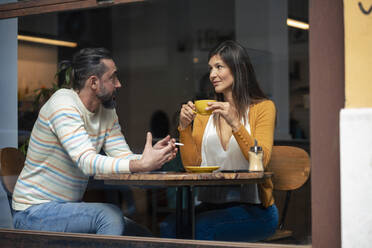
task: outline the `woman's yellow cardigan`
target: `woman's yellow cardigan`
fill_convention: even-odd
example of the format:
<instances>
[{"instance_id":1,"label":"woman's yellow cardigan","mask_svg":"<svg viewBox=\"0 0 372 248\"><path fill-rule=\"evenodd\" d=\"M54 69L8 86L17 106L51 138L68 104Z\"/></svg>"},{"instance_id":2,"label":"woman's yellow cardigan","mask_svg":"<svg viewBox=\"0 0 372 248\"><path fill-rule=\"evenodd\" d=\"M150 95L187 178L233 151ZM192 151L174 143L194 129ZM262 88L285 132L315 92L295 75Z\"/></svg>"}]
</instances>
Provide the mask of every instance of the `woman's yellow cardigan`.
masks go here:
<instances>
[{"instance_id":1,"label":"woman's yellow cardigan","mask_svg":"<svg viewBox=\"0 0 372 248\"><path fill-rule=\"evenodd\" d=\"M265 171L270 160L273 143L276 113L276 109L274 103L270 100L266 100L249 105L249 113L248 117L251 131L250 135L242 123L237 132L232 132L244 156L248 160L248 152L251 146L254 146L254 140L256 139L259 146L261 146L263 150L263 162L265 169ZM210 116L196 115L192 128L190 124L187 128L181 130L179 127L180 137L180 142L185 143L180 149L183 165L188 166L196 166L201 164L201 146L204 130ZM259 192L261 201L264 207L271 206L275 202L272 194L273 186L271 179L266 179L264 182L259 184Z\"/></svg>"}]
</instances>

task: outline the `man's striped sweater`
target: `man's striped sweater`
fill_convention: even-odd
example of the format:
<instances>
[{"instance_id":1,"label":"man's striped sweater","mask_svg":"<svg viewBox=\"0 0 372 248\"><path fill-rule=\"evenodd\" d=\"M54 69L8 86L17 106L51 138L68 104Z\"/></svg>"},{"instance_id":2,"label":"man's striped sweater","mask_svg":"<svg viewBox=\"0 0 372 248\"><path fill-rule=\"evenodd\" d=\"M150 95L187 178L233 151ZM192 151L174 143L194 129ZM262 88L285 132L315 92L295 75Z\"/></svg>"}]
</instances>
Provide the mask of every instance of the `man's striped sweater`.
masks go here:
<instances>
[{"instance_id":1,"label":"man's striped sweater","mask_svg":"<svg viewBox=\"0 0 372 248\"><path fill-rule=\"evenodd\" d=\"M18 179L13 195L13 210L24 210L33 205L53 201L63 202L67 201L72 202L80 201L85 191L89 176L97 174L108 174L129 172L129 161L141 157L132 153L121 131L115 109L107 109L101 106L96 113L88 111L75 91L71 89L60 89L45 103L40 112L31 134L25 165ZM102 148L108 156L99 155Z\"/></svg>"}]
</instances>

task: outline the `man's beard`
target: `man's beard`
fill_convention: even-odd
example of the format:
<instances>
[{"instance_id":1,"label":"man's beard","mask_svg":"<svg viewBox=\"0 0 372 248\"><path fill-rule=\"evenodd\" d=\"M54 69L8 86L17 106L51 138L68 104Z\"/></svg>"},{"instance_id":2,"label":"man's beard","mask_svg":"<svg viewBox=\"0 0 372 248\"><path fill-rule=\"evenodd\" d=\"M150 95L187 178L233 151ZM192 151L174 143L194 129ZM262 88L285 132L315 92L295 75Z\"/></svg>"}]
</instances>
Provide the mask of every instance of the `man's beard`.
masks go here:
<instances>
[{"instance_id":1,"label":"man's beard","mask_svg":"<svg viewBox=\"0 0 372 248\"><path fill-rule=\"evenodd\" d=\"M110 109L114 109L116 106L116 99L115 101L116 94L116 90L114 90L112 94L106 93L101 94L97 94L97 98L99 98L100 99L102 104L104 108Z\"/></svg>"}]
</instances>

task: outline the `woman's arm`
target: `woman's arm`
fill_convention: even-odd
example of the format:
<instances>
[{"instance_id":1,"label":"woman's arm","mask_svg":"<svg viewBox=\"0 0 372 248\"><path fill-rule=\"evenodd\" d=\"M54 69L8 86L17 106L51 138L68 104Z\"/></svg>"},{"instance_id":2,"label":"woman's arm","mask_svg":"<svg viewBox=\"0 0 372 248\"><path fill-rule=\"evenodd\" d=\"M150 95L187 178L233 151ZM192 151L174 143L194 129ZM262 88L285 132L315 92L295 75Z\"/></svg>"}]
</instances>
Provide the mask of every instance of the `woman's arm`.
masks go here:
<instances>
[{"instance_id":1,"label":"woman's arm","mask_svg":"<svg viewBox=\"0 0 372 248\"><path fill-rule=\"evenodd\" d=\"M265 169L270 159L274 137L275 121L276 111L274 103L269 100L267 100L250 106L249 113L249 121L251 129L251 133L250 135L244 126L245 125L241 125L237 131L232 133L237 141L244 156L248 161L249 159L248 154L250 147L254 146L254 141L256 138L258 145L262 147L263 151L263 162Z\"/></svg>"},{"instance_id":2,"label":"woman's arm","mask_svg":"<svg viewBox=\"0 0 372 248\"><path fill-rule=\"evenodd\" d=\"M185 145L180 147L181 158L183 165L188 166L196 166L200 165L202 160L201 155L201 146L204 130L209 118L209 116L196 115L193 123L193 127L190 125L184 129L178 128L180 135L180 141Z\"/></svg>"}]
</instances>

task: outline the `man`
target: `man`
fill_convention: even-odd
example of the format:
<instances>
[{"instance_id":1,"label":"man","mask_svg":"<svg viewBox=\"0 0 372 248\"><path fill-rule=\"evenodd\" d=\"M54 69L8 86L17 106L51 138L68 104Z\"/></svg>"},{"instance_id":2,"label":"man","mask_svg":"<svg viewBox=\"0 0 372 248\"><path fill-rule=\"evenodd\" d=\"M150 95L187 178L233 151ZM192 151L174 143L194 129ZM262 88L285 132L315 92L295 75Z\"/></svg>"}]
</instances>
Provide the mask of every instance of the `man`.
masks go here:
<instances>
[{"instance_id":1,"label":"man","mask_svg":"<svg viewBox=\"0 0 372 248\"><path fill-rule=\"evenodd\" d=\"M174 140L168 136L152 146L152 138L151 133L147 133L146 144L142 155L133 154L129 148L121 131L115 109L115 91L122 86L117 77L117 70L114 62L109 52L102 48L88 48L81 50L74 55L71 65L71 77L73 89L61 89L54 93L41 109L31 134L25 165L20 175L14 190L12 206L16 212L13 217L15 228L23 229L102 234L112 235L133 234L129 231L138 230L138 235L142 231L129 219L123 218L122 211L114 205L102 203L87 203L81 202L89 177L96 174L109 174L131 172L144 172L161 168L163 164L175 158L177 151ZM102 148L108 156L99 155Z\"/></svg>"}]
</instances>

